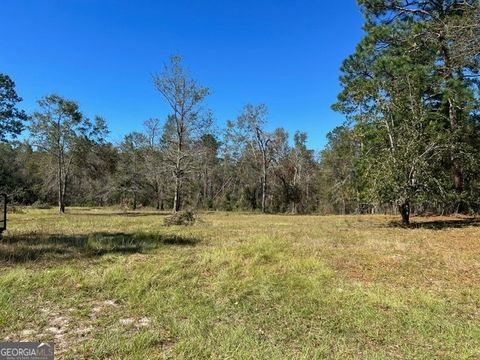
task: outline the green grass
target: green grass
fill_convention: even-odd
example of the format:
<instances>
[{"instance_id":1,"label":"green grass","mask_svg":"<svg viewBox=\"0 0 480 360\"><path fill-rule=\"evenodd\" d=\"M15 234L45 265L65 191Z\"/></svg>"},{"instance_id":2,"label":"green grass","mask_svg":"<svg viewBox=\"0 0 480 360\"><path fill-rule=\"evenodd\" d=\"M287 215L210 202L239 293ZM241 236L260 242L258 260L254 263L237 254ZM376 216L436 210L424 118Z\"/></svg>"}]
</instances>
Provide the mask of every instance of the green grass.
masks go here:
<instances>
[{"instance_id":1,"label":"green grass","mask_svg":"<svg viewBox=\"0 0 480 360\"><path fill-rule=\"evenodd\" d=\"M220 213L201 214L201 223L187 227L162 227L164 215L151 211L124 213L111 209L73 209L61 216L50 210L27 210L22 214L10 214L9 230L0 244L0 340L55 341L58 358L171 359L474 359L480 358L480 228L477 221L442 218L415 218L416 228L408 229L390 224L396 218L380 216L297 216Z\"/></svg>"}]
</instances>

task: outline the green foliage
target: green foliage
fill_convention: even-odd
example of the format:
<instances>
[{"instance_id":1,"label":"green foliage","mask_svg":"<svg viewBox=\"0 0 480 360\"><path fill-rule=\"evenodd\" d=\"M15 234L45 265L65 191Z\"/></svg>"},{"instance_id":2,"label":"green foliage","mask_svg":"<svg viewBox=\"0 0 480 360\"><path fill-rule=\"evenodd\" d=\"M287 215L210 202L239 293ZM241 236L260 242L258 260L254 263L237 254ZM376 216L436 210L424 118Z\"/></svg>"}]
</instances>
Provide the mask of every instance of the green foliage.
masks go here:
<instances>
[{"instance_id":1,"label":"green foliage","mask_svg":"<svg viewBox=\"0 0 480 360\"><path fill-rule=\"evenodd\" d=\"M363 192L365 188L360 175L362 172L359 155L359 142L355 137L354 131L346 126L342 126L334 129L327 135L327 147L321 152L320 159L320 172L318 176L318 184L324 201L321 205L321 212L326 213L348 213L360 211L359 207L362 199L365 200Z\"/></svg>"},{"instance_id":2,"label":"green foliage","mask_svg":"<svg viewBox=\"0 0 480 360\"><path fill-rule=\"evenodd\" d=\"M367 201L379 204L401 204L429 199L451 207L461 201L468 202L462 191L472 193L474 185L471 169L479 167L480 163L473 164L480 148L479 124L476 119L480 106L476 87L479 68L475 59L480 52L480 44L473 34L479 34L480 25L468 21L478 15L478 2L397 1L365 0L359 2L366 17L365 34L354 53L344 61L340 80L343 88L333 108L347 115L353 126L353 132L360 146L357 158L361 188L356 189L365 195ZM465 42L469 42L474 49L465 50ZM448 181L453 172L453 181ZM463 25L460 18L467 22Z\"/></svg>"},{"instance_id":3,"label":"green foliage","mask_svg":"<svg viewBox=\"0 0 480 360\"><path fill-rule=\"evenodd\" d=\"M107 131L106 124L102 117L96 117L93 123L80 112L78 104L74 101L66 99L56 94L52 94L37 101L42 111L35 112L31 120L30 135L34 145L45 155L49 163L43 168L45 172L45 186L50 185L53 177L58 198L59 211L64 213L69 186L76 169L74 165L81 166L81 161L95 144L102 144Z\"/></svg>"},{"instance_id":4,"label":"green foliage","mask_svg":"<svg viewBox=\"0 0 480 360\"><path fill-rule=\"evenodd\" d=\"M24 123L28 118L25 112L17 108L17 104L22 101L22 98L17 95L15 88L15 84L11 78L8 75L0 73L0 142L6 142L10 137L15 138L24 130Z\"/></svg>"},{"instance_id":5,"label":"green foliage","mask_svg":"<svg viewBox=\"0 0 480 360\"><path fill-rule=\"evenodd\" d=\"M30 204L38 199L40 195L40 191L41 178L39 174L39 164L41 156L33 150L31 146L25 143L13 142L8 143L0 143L0 191L8 194L11 201L15 203Z\"/></svg>"}]
</instances>

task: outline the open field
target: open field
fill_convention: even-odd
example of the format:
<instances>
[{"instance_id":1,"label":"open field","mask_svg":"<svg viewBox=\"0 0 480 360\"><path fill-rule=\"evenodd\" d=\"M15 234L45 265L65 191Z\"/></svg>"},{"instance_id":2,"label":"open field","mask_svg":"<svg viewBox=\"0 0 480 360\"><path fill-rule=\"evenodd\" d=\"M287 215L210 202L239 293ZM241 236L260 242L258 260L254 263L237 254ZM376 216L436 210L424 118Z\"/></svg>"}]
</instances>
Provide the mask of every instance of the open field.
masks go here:
<instances>
[{"instance_id":1,"label":"open field","mask_svg":"<svg viewBox=\"0 0 480 360\"><path fill-rule=\"evenodd\" d=\"M294 216L222 213L202 214L202 222L190 227L162 227L164 215L149 211L124 213L114 210L72 208L62 217L51 210L27 210L22 214L10 214L10 228L0 246L0 339L55 341L59 358L172 359L332 359L366 358L373 359L480 359L480 223L474 220L447 218L412 218L419 225L409 229L390 224L398 217L374 216Z\"/></svg>"}]
</instances>

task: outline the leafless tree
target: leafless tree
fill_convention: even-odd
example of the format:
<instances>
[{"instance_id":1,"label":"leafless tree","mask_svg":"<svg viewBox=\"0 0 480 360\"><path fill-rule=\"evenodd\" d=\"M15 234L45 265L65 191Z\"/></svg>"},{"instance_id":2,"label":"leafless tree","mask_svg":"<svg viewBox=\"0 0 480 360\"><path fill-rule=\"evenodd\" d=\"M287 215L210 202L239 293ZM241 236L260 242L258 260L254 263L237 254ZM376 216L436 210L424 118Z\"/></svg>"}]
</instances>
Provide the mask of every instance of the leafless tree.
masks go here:
<instances>
[{"instance_id":1,"label":"leafless tree","mask_svg":"<svg viewBox=\"0 0 480 360\"><path fill-rule=\"evenodd\" d=\"M174 183L174 190L173 213L177 212L180 208L180 194L183 179L186 173L190 170L193 156L191 141L201 133L211 121L211 117L207 116L203 116L201 106L202 103L209 93L209 89L199 85L182 65L182 60L180 56L173 55L170 60L170 63L165 65L162 72L154 76L153 80L156 88L166 101L170 108L171 112L167 120L166 127L168 142L167 160L172 168Z\"/></svg>"}]
</instances>

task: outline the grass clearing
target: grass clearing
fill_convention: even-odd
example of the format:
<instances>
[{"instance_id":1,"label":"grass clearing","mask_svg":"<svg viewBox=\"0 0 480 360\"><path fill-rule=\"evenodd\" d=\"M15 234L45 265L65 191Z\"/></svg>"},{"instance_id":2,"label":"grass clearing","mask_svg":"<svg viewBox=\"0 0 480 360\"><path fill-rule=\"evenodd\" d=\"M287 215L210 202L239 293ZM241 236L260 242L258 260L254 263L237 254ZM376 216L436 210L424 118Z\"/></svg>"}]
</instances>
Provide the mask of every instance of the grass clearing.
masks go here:
<instances>
[{"instance_id":1,"label":"grass clearing","mask_svg":"<svg viewBox=\"0 0 480 360\"><path fill-rule=\"evenodd\" d=\"M162 226L165 214L149 211L123 213L112 209L71 208L63 217L50 210L29 210L10 216L10 227L0 245L0 339L55 341L60 358L205 359L339 359L358 358L381 359L480 359L480 227L478 221L459 218L413 218L418 225L412 229L392 226L390 216L297 216L230 213L206 213L194 226Z\"/></svg>"}]
</instances>

